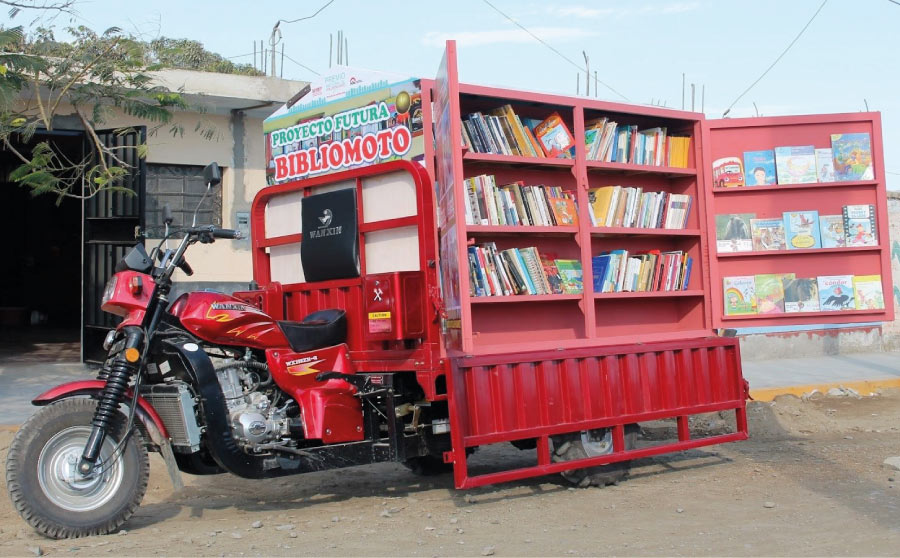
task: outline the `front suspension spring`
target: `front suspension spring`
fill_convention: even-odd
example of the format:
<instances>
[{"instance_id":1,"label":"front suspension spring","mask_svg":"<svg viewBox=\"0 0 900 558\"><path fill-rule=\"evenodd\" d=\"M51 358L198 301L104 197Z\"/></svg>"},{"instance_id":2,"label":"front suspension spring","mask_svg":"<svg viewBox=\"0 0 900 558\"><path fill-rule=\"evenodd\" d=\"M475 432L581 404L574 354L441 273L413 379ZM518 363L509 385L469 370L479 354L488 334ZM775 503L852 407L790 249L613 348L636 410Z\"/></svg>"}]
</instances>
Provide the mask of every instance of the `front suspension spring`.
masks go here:
<instances>
[{"instance_id":1,"label":"front suspension spring","mask_svg":"<svg viewBox=\"0 0 900 558\"><path fill-rule=\"evenodd\" d=\"M106 384L100 394L98 403L91 423L96 427L107 430L120 404L123 400L130 380L136 367L123 360L116 359L111 366L106 376Z\"/></svg>"}]
</instances>

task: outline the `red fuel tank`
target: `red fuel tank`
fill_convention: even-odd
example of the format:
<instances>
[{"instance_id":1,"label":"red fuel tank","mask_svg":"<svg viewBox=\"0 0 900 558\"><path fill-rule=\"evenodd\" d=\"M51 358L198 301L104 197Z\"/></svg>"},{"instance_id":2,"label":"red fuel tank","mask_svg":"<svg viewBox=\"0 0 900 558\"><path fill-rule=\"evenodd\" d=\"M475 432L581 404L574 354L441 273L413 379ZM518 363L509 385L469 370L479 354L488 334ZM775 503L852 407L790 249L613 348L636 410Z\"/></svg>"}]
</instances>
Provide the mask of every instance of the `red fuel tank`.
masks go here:
<instances>
[{"instance_id":1,"label":"red fuel tank","mask_svg":"<svg viewBox=\"0 0 900 558\"><path fill-rule=\"evenodd\" d=\"M181 295L170 308L170 313L179 318L183 326L197 337L216 344L244 346L261 349L287 347L289 343L275 321L261 310L236 298L222 293L206 292L192 292Z\"/></svg>"}]
</instances>

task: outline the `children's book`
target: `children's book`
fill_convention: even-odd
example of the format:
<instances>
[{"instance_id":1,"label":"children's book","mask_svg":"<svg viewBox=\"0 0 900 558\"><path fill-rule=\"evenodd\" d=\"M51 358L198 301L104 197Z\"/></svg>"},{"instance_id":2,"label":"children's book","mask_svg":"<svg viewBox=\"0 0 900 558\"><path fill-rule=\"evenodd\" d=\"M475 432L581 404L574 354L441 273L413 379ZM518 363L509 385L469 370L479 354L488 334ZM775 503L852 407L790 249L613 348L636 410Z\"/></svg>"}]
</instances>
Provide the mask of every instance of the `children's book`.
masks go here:
<instances>
[{"instance_id":1,"label":"children's book","mask_svg":"<svg viewBox=\"0 0 900 558\"><path fill-rule=\"evenodd\" d=\"M784 223L783 219L750 219L750 223L753 251L785 250L786 248Z\"/></svg>"},{"instance_id":2,"label":"children's book","mask_svg":"<svg viewBox=\"0 0 900 558\"><path fill-rule=\"evenodd\" d=\"M809 312L819 312L819 307L818 285L816 277L808 278L794 278L791 273L790 276L783 276L782 280L784 293L784 309L786 313Z\"/></svg>"},{"instance_id":3,"label":"children's book","mask_svg":"<svg viewBox=\"0 0 900 558\"><path fill-rule=\"evenodd\" d=\"M562 289L565 294L581 294L583 290L582 273L581 261L572 259L558 259L554 262L558 271L562 284Z\"/></svg>"},{"instance_id":4,"label":"children's book","mask_svg":"<svg viewBox=\"0 0 900 558\"><path fill-rule=\"evenodd\" d=\"M846 246L846 238L843 221L843 215L820 215L819 220L820 236L822 248L833 248Z\"/></svg>"},{"instance_id":5,"label":"children's book","mask_svg":"<svg viewBox=\"0 0 900 558\"><path fill-rule=\"evenodd\" d=\"M816 166L818 182L822 183L835 181L835 176L833 162L833 153L831 148L815 148Z\"/></svg>"},{"instance_id":6,"label":"children's book","mask_svg":"<svg viewBox=\"0 0 900 558\"><path fill-rule=\"evenodd\" d=\"M713 161L713 175L714 187L721 188L743 187L745 183L744 176L744 171L741 160L737 157L725 157Z\"/></svg>"},{"instance_id":7,"label":"children's book","mask_svg":"<svg viewBox=\"0 0 900 558\"><path fill-rule=\"evenodd\" d=\"M552 294L563 294L562 280L559 274L559 272L554 261L554 254L540 254L541 263Z\"/></svg>"},{"instance_id":8,"label":"children's book","mask_svg":"<svg viewBox=\"0 0 900 558\"><path fill-rule=\"evenodd\" d=\"M820 306L821 311L830 311L855 310L855 300L853 286L853 275L840 275L838 276L819 276L817 279L819 294Z\"/></svg>"},{"instance_id":9,"label":"children's book","mask_svg":"<svg viewBox=\"0 0 900 558\"><path fill-rule=\"evenodd\" d=\"M558 226L577 226L578 222L577 216L577 212L574 201L570 198L566 197L548 197L550 206Z\"/></svg>"},{"instance_id":10,"label":"children's book","mask_svg":"<svg viewBox=\"0 0 900 558\"><path fill-rule=\"evenodd\" d=\"M755 284L757 303L757 313L762 314L773 314L785 312L783 278L792 279L796 276L793 274L761 274L755 276Z\"/></svg>"},{"instance_id":11,"label":"children's book","mask_svg":"<svg viewBox=\"0 0 900 558\"><path fill-rule=\"evenodd\" d=\"M866 275L864 276L853 276L853 285L855 301L855 308L858 310L885 309L881 277L880 275Z\"/></svg>"},{"instance_id":12,"label":"children's book","mask_svg":"<svg viewBox=\"0 0 900 558\"><path fill-rule=\"evenodd\" d=\"M848 205L843 207L843 225L846 237L846 246L877 246L876 218L874 205Z\"/></svg>"},{"instance_id":13,"label":"children's book","mask_svg":"<svg viewBox=\"0 0 900 558\"><path fill-rule=\"evenodd\" d=\"M534 128L534 133L537 139L542 146L548 157L553 158L574 158L575 148L575 141L571 133L562 119L559 114L555 112Z\"/></svg>"},{"instance_id":14,"label":"children's book","mask_svg":"<svg viewBox=\"0 0 900 558\"><path fill-rule=\"evenodd\" d=\"M788 184L811 183L817 182L815 150L813 145L807 146L783 146L775 148L776 170L778 184Z\"/></svg>"},{"instance_id":15,"label":"children's book","mask_svg":"<svg viewBox=\"0 0 900 558\"><path fill-rule=\"evenodd\" d=\"M773 150L763 150L761 151L754 151L744 152L744 165L746 181L746 186L754 186L776 184L776 174L775 155Z\"/></svg>"},{"instance_id":16,"label":"children's book","mask_svg":"<svg viewBox=\"0 0 900 558\"><path fill-rule=\"evenodd\" d=\"M728 214L716 215L715 219L716 225L716 230L717 250L719 253L726 252L738 252L753 251L753 246L750 225L750 220L756 217L756 213L745 213L741 214Z\"/></svg>"},{"instance_id":17,"label":"children's book","mask_svg":"<svg viewBox=\"0 0 900 558\"><path fill-rule=\"evenodd\" d=\"M784 212L784 222L787 245L788 249L806 249L821 248L821 242L818 211L794 211L792 212Z\"/></svg>"},{"instance_id":18,"label":"children's book","mask_svg":"<svg viewBox=\"0 0 900 558\"><path fill-rule=\"evenodd\" d=\"M846 181L873 180L874 176L870 137L868 133L850 133L848 134L831 134L831 138L833 157L833 162L836 181Z\"/></svg>"},{"instance_id":19,"label":"children's book","mask_svg":"<svg viewBox=\"0 0 900 558\"><path fill-rule=\"evenodd\" d=\"M757 313L757 305L755 281L755 276L723 277L724 304L725 316L737 315L748 315Z\"/></svg>"}]
</instances>

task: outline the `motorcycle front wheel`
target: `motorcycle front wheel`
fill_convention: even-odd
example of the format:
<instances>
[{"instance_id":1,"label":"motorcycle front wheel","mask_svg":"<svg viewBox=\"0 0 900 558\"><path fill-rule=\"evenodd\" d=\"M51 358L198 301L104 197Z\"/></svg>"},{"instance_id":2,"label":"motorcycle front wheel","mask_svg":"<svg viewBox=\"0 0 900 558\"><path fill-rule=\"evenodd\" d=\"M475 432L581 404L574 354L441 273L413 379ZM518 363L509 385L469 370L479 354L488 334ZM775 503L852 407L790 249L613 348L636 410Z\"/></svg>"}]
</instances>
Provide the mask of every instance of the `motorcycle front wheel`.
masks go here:
<instances>
[{"instance_id":1,"label":"motorcycle front wheel","mask_svg":"<svg viewBox=\"0 0 900 558\"><path fill-rule=\"evenodd\" d=\"M6 470L7 488L15 508L24 519L41 534L56 539L106 534L116 531L137 509L147 489L149 473L149 458L139 432L135 428L124 444L119 445L125 434L126 417L120 412L107 434L94 469L88 476L82 476L76 468L92 428L91 421L98 401L84 397L58 401L39 410L18 431L8 451Z\"/></svg>"}]
</instances>

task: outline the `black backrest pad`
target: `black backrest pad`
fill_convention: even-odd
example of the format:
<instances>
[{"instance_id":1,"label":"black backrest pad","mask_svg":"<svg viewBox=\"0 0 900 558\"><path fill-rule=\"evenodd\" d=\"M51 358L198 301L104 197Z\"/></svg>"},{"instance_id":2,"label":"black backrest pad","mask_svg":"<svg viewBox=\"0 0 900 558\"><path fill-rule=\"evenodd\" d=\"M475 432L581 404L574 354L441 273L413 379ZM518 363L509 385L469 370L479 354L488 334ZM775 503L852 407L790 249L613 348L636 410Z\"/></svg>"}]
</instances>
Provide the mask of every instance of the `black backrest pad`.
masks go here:
<instances>
[{"instance_id":1,"label":"black backrest pad","mask_svg":"<svg viewBox=\"0 0 900 558\"><path fill-rule=\"evenodd\" d=\"M350 188L304 197L302 204L302 227L301 258L305 281L317 281L359 277L359 255L357 217L356 189Z\"/></svg>"}]
</instances>

